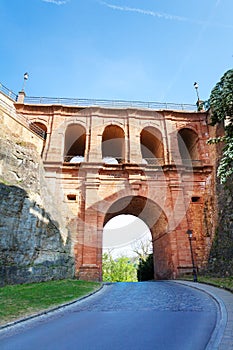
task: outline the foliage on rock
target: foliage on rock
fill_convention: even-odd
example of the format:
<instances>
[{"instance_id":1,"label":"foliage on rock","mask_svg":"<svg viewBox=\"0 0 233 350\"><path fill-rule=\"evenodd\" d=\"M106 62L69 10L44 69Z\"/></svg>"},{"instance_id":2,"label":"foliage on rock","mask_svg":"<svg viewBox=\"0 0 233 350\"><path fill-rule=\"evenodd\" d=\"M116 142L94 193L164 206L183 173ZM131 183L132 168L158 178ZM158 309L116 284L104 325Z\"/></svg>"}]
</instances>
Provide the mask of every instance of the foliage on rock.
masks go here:
<instances>
[{"instance_id":1,"label":"foliage on rock","mask_svg":"<svg viewBox=\"0 0 233 350\"><path fill-rule=\"evenodd\" d=\"M227 179L233 174L233 69L227 71L216 85L211 92L210 98L208 102L209 106L211 110L211 124L215 125L219 123L224 123L225 134L223 137L219 137L209 140L209 143L216 143L221 141L224 142L224 146L222 156L219 164L217 173L220 179L221 183L226 183Z\"/></svg>"},{"instance_id":2,"label":"foliage on rock","mask_svg":"<svg viewBox=\"0 0 233 350\"><path fill-rule=\"evenodd\" d=\"M209 140L209 143L214 143L223 142L223 147L217 172L220 183L217 180L216 189L218 205L218 225L213 243L211 249L207 268L207 272L214 276L222 277L233 275L233 215L232 211L233 205L233 187L232 183L233 177L233 69L227 71L213 89L210 96L209 103L211 114L211 125L224 124L224 135Z\"/></svg>"}]
</instances>

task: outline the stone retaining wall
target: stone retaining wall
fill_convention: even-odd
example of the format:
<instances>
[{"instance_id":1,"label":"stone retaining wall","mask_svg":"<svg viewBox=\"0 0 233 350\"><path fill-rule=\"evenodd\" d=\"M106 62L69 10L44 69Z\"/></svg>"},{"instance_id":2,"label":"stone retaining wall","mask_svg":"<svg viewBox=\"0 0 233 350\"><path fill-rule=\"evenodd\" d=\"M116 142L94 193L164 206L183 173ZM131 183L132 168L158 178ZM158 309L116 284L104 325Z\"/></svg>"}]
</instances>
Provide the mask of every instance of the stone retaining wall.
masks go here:
<instances>
[{"instance_id":1,"label":"stone retaining wall","mask_svg":"<svg viewBox=\"0 0 233 350\"><path fill-rule=\"evenodd\" d=\"M43 165L39 155L33 145L18 141L5 127L1 129L3 137L0 140L0 255L0 285L45 281L45 280L69 278L74 277L74 260L71 253L71 242L68 231L57 210L56 206L43 177Z\"/></svg>"}]
</instances>

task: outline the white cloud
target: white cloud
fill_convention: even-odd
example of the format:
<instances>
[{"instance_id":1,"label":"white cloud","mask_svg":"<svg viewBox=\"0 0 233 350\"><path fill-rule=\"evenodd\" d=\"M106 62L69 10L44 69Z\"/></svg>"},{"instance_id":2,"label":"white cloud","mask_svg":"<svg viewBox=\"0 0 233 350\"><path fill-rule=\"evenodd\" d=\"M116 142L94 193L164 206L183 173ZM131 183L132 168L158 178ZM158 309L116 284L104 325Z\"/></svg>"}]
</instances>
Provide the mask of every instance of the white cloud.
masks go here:
<instances>
[{"instance_id":1,"label":"white cloud","mask_svg":"<svg viewBox=\"0 0 233 350\"><path fill-rule=\"evenodd\" d=\"M63 5L69 2L71 0L42 0L43 2L52 3L58 5Z\"/></svg>"},{"instance_id":2,"label":"white cloud","mask_svg":"<svg viewBox=\"0 0 233 350\"><path fill-rule=\"evenodd\" d=\"M112 9L121 11L130 12L134 12L159 18L161 18L169 20L188 21L189 21L189 19L184 17L177 16L164 13L147 10L136 8L129 7L125 6L119 6L110 4L103 1L100 1L99 3Z\"/></svg>"},{"instance_id":3,"label":"white cloud","mask_svg":"<svg viewBox=\"0 0 233 350\"><path fill-rule=\"evenodd\" d=\"M103 1L99 1L100 4L112 9L115 10L127 12L135 12L141 14L158 18L163 19L176 21L185 22L201 25L210 25L218 27L232 29L233 27L232 25L223 24L217 23L215 22L211 23L207 21L193 20L189 18L169 14L161 12L154 11L137 8L130 7L126 6L119 6L110 4ZM220 4L221 0L217 0L215 4L216 7Z\"/></svg>"}]
</instances>

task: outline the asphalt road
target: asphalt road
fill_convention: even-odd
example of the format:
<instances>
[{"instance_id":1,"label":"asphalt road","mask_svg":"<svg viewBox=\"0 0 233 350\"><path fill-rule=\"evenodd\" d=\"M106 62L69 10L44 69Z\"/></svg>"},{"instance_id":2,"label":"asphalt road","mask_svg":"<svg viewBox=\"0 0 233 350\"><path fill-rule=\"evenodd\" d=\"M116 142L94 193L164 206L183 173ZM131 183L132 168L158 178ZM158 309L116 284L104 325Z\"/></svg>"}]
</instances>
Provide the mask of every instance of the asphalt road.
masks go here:
<instances>
[{"instance_id":1,"label":"asphalt road","mask_svg":"<svg viewBox=\"0 0 233 350\"><path fill-rule=\"evenodd\" d=\"M203 292L186 286L167 281L162 282L119 283L104 286L102 290L93 296L60 310L17 325L8 329L0 331L0 350L6 350L127 350L144 350L148 349L169 350L204 350L216 325L217 307L212 298Z\"/></svg>"}]
</instances>

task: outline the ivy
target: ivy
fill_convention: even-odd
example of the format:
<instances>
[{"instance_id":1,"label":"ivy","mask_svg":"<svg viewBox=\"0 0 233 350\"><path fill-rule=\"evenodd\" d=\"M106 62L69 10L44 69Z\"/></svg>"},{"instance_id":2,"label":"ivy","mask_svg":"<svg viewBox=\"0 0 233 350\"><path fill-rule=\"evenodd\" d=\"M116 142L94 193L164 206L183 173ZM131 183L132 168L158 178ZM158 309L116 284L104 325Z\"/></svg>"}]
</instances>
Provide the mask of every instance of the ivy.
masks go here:
<instances>
[{"instance_id":1,"label":"ivy","mask_svg":"<svg viewBox=\"0 0 233 350\"><path fill-rule=\"evenodd\" d=\"M233 174L233 69L227 71L216 85L212 90L207 104L211 111L211 125L216 125L216 124L224 122L225 135L222 137L213 138L208 141L209 144L213 143L224 142L224 146L222 156L219 165L217 173L220 179L221 183L226 183L227 179Z\"/></svg>"}]
</instances>

